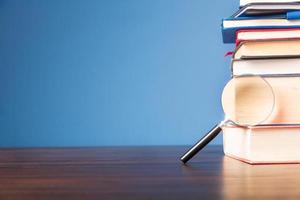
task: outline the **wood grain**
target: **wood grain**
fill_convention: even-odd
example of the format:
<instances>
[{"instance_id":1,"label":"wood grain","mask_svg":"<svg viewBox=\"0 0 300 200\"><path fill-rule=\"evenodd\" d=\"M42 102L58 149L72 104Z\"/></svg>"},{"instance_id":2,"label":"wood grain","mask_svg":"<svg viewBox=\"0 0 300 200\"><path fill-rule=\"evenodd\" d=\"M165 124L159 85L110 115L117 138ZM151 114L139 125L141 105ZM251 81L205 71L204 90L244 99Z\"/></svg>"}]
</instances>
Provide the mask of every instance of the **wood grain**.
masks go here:
<instances>
[{"instance_id":1,"label":"wood grain","mask_svg":"<svg viewBox=\"0 0 300 200\"><path fill-rule=\"evenodd\" d=\"M99 200L114 199L137 200L152 199L259 199L300 199L300 165L261 165L253 166L223 156L222 149L219 145L207 148L193 159L186 167L180 163L179 158L188 147L112 147L90 148L51 148L29 149L0 149L0 199L18 200L53 199L75 200L80 199L95 199Z\"/></svg>"}]
</instances>

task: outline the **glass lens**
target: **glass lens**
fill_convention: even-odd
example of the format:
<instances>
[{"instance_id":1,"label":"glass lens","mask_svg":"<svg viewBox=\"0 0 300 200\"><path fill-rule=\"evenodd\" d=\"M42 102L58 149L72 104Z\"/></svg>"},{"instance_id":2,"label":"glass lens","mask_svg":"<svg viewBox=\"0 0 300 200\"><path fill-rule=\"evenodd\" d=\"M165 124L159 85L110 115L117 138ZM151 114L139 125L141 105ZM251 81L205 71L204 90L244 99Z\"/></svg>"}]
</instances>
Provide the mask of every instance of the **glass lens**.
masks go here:
<instances>
[{"instance_id":1,"label":"glass lens","mask_svg":"<svg viewBox=\"0 0 300 200\"><path fill-rule=\"evenodd\" d=\"M274 94L272 88L266 80L259 76L242 76L231 79L225 87L222 94L222 105L226 118L241 126L252 126L256 125L261 124L269 117L272 112L274 106L275 100Z\"/></svg>"}]
</instances>

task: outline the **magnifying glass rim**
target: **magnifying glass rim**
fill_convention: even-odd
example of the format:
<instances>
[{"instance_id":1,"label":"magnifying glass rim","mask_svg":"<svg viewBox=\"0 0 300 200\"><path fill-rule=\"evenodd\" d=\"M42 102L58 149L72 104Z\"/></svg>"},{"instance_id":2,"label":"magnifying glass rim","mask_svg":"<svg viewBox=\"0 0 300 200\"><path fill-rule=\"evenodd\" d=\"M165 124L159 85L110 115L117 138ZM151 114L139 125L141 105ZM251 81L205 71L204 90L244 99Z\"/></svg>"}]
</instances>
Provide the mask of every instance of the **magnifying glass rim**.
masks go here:
<instances>
[{"instance_id":1,"label":"magnifying glass rim","mask_svg":"<svg viewBox=\"0 0 300 200\"><path fill-rule=\"evenodd\" d=\"M250 127L260 125L269 118L273 111L275 106L275 96L274 91L272 87L268 81L263 77L265 76L260 75L250 74L246 74L244 75L232 76L231 80L226 84L223 90L221 98L221 103L223 112L225 115L225 117L226 117L226 113L224 109L223 103L223 99L225 88L228 87L229 83L230 85L234 79L249 77L256 77L259 79L263 80L266 84L270 90L272 95L273 102L269 113L264 119L259 122L255 124L241 124L233 120L228 118L225 118L224 122L224 123L221 124L226 124L231 123L237 126L248 127Z\"/></svg>"}]
</instances>

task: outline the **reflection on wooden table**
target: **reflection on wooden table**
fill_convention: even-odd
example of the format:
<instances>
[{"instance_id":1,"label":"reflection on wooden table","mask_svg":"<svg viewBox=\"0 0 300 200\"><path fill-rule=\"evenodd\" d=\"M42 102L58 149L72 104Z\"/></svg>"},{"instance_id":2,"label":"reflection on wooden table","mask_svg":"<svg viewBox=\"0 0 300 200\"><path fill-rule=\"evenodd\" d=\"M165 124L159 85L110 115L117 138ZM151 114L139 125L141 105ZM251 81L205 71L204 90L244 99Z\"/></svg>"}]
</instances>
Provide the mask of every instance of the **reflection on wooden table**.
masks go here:
<instances>
[{"instance_id":1,"label":"reflection on wooden table","mask_svg":"<svg viewBox=\"0 0 300 200\"><path fill-rule=\"evenodd\" d=\"M250 165L225 156L224 155L222 165L222 191L224 199L283 199L285 197L292 197L289 199L300 199L300 164L287 164L265 165Z\"/></svg>"}]
</instances>

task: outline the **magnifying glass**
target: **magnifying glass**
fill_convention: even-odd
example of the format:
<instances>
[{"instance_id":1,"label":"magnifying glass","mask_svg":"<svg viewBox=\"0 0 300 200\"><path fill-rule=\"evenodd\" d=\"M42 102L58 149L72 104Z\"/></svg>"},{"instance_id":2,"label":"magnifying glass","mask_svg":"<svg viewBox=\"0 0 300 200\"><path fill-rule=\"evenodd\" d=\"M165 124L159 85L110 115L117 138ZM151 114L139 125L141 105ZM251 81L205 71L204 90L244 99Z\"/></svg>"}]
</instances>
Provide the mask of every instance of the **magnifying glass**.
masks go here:
<instances>
[{"instance_id":1,"label":"magnifying glass","mask_svg":"<svg viewBox=\"0 0 300 200\"><path fill-rule=\"evenodd\" d=\"M232 125L245 127L249 127L256 126L262 124L268 119L272 112L274 108L275 102L275 96L272 88L270 85L263 77L254 75L249 75L245 76L238 76L234 77L228 82L224 88L222 95L222 107L225 115L225 119L215 126L203 137L191 148L181 157L181 160L184 164L188 161L211 141L222 131L222 127L226 125Z\"/></svg>"}]
</instances>

